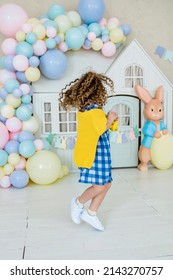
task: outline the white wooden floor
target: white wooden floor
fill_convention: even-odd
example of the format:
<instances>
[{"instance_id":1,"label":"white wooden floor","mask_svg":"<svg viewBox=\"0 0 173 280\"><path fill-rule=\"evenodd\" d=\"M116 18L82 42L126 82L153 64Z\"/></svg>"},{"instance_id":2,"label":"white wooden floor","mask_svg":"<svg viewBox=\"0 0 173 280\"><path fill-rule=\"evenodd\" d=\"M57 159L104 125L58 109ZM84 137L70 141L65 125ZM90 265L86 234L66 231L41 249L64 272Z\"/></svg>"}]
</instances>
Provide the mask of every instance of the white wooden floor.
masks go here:
<instances>
[{"instance_id":1,"label":"white wooden floor","mask_svg":"<svg viewBox=\"0 0 173 280\"><path fill-rule=\"evenodd\" d=\"M23 189L4 189L0 188L0 259L25 259L29 260L42 259L62 260L81 259L105 259L109 260L114 259L173 259L173 168L165 171L160 171L154 168L150 168L148 172L141 173L136 169L121 169L113 171L114 182L112 187L104 201L99 211L99 216L106 228L104 232L97 231L84 223L77 225L73 224L70 218L70 201L73 196L82 192L84 188L81 184L77 183L78 178L78 174L71 174L52 185L46 186L30 185Z\"/></svg>"}]
</instances>

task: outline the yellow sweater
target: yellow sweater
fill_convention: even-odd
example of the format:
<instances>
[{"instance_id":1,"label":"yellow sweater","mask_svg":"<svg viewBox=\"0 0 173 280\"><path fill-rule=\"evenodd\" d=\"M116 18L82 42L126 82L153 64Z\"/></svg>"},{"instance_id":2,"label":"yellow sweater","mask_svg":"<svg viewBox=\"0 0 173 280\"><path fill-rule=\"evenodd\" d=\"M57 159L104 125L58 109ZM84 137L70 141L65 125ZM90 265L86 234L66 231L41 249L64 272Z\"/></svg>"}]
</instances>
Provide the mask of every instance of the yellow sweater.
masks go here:
<instances>
[{"instance_id":1,"label":"yellow sweater","mask_svg":"<svg viewBox=\"0 0 173 280\"><path fill-rule=\"evenodd\" d=\"M74 150L74 160L75 164L79 167L87 168L91 168L93 164L95 156L97 144L99 137L104 133L106 129L107 119L105 113L100 109L91 109L91 110L83 112L78 112L77 119L78 117L78 128L77 130L78 134L77 139Z\"/></svg>"}]
</instances>

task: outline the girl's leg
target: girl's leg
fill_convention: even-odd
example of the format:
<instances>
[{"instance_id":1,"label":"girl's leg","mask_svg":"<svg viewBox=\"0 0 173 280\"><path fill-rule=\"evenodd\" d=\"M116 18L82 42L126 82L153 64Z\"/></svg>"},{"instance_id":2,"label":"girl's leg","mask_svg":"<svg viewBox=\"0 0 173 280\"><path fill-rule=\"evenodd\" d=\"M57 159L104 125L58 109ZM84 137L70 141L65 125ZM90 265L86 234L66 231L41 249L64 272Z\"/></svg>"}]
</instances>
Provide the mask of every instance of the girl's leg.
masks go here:
<instances>
[{"instance_id":1,"label":"girl's leg","mask_svg":"<svg viewBox=\"0 0 173 280\"><path fill-rule=\"evenodd\" d=\"M96 212L103 200L107 192L111 186L111 183L106 183L106 184L102 186L98 185L94 185L86 189L83 193L78 199L81 204L85 204L87 201L92 200L89 208L91 211L95 211Z\"/></svg>"},{"instance_id":2,"label":"girl's leg","mask_svg":"<svg viewBox=\"0 0 173 280\"><path fill-rule=\"evenodd\" d=\"M97 212L97 211L103 200L104 199L107 192L110 188L111 187L111 183L106 183L104 186L104 188L102 192L95 196L92 200L90 205L89 210L96 212Z\"/></svg>"},{"instance_id":3,"label":"girl's leg","mask_svg":"<svg viewBox=\"0 0 173 280\"><path fill-rule=\"evenodd\" d=\"M89 208L87 211L83 211L81 215L81 219L89 224L95 228L103 232L104 228L97 216L97 211L105 196L107 192L111 185L111 183L108 183L102 186L94 185L88 189L82 194L82 198L80 197L79 200L84 199L91 199L91 203ZM92 197L88 198L90 193L91 194L92 194Z\"/></svg>"}]
</instances>

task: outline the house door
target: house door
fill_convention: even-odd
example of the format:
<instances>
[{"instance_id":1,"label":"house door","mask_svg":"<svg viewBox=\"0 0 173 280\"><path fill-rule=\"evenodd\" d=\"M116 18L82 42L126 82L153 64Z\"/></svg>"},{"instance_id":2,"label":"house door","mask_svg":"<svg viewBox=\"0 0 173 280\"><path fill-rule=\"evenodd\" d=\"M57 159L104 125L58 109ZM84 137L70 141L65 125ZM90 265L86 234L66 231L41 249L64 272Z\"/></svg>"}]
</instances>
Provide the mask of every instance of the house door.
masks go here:
<instances>
[{"instance_id":1,"label":"house door","mask_svg":"<svg viewBox=\"0 0 173 280\"><path fill-rule=\"evenodd\" d=\"M108 97L108 101L105 107L106 112L109 112L110 110L114 111L118 113L119 121L118 132L110 132L111 157L112 159L112 168L131 167L136 167L138 164L138 155L139 137L135 136L135 128L138 129L139 125L139 99L132 96L128 96L121 95L117 96Z\"/></svg>"}]
</instances>

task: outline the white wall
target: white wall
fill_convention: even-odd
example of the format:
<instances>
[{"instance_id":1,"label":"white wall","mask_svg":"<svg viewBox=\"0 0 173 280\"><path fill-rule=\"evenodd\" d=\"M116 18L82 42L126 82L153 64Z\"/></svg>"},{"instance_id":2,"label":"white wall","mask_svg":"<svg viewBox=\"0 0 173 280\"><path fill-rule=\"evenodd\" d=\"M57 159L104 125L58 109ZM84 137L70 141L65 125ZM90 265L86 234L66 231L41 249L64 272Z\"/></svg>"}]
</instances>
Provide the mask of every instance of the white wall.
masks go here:
<instances>
[{"instance_id":1,"label":"white wall","mask_svg":"<svg viewBox=\"0 0 173 280\"><path fill-rule=\"evenodd\" d=\"M128 35L127 43L131 41L135 37L139 42L149 54L162 71L173 84L173 65L166 60L160 58L154 54L156 48L159 44L169 50L173 50L173 18L172 14L173 8L173 0L109 0L105 0L106 10L105 16L106 18L114 16L121 20L122 24L126 22L130 24L134 32L129 36ZM56 3L64 6L67 11L72 10L76 10L79 0L57 0L59 1L51 0L32 0L28 1L22 0L0 0L0 5L8 3L14 3L19 5L24 8L27 13L29 17L38 17L47 11L51 4ZM0 43L5 38L0 34Z\"/></svg>"}]
</instances>

